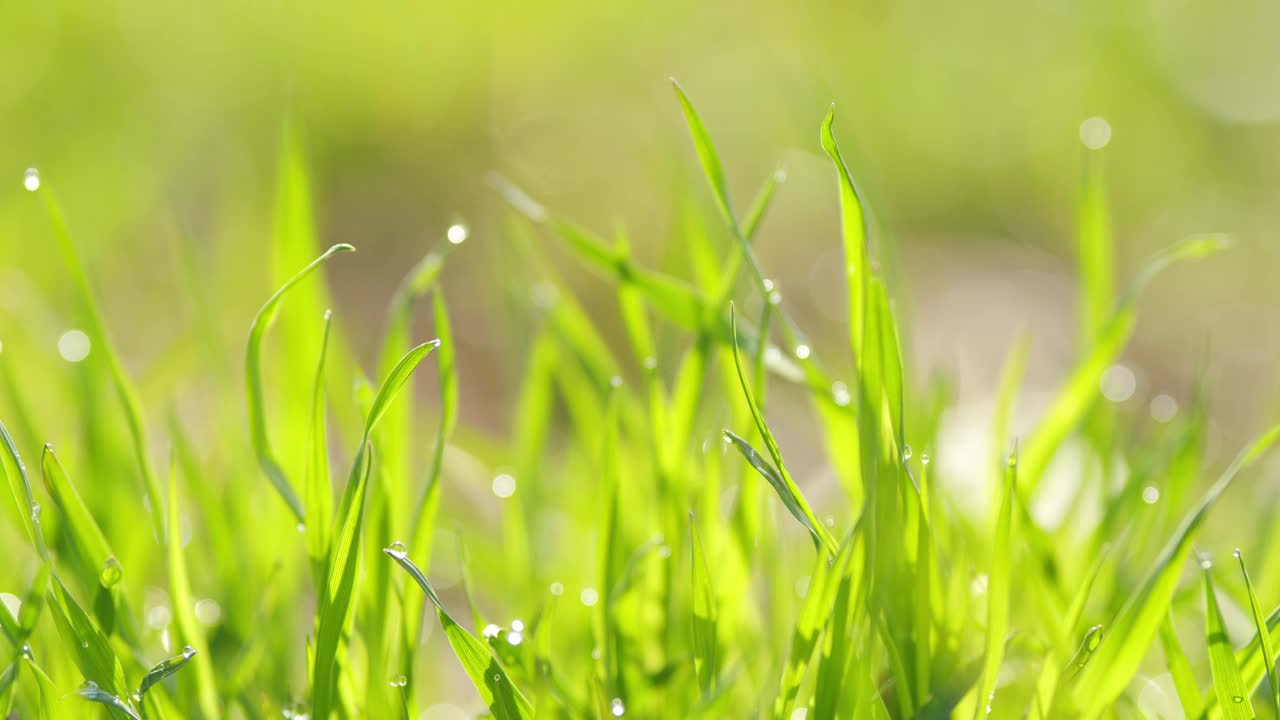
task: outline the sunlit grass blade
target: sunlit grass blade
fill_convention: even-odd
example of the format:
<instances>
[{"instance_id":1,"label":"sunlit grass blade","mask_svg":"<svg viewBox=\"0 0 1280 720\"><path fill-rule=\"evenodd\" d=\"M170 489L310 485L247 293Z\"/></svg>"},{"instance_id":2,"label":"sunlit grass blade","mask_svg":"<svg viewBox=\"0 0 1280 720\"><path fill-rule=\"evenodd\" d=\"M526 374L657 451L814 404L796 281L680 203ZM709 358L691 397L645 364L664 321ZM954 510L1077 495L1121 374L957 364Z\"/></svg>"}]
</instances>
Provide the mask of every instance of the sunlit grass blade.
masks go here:
<instances>
[{"instance_id":1,"label":"sunlit grass blade","mask_svg":"<svg viewBox=\"0 0 1280 720\"><path fill-rule=\"evenodd\" d=\"M41 508L34 495L26 467L12 438L2 422L0 422L0 440L3 444L3 451L0 455L0 467L6 475L19 518L25 530L41 558L48 561L49 554L40 520Z\"/></svg>"},{"instance_id":2,"label":"sunlit grass blade","mask_svg":"<svg viewBox=\"0 0 1280 720\"><path fill-rule=\"evenodd\" d=\"M306 521L304 528L308 556L312 562L314 579L317 588L323 582L333 510L333 494L330 472L326 411L325 374L333 311L326 311L324 319L324 328L313 382L309 432L307 438L307 460L303 491L303 504Z\"/></svg>"},{"instance_id":3,"label":"sunlit grass blade","mask_svg":"<svg viewBox=\"0 0 1280 720\"><path fill-rule=\"evenodd\" d=\"M1203 572L1206 613L1206 627L1209 661L1216 695L1225 720L1254 720L1255 716L1249 694L1241 675L1218 603L1211 576L1211 563L1203 561Z\"/></svg>"},{"instance_id":4,"label":"sunlit grass blade","mask_svg":"<svg viewBox=\"0 0 1280 720\"><path fill-rule=\"evenodd\" d=\"M700 688L706 697L715 692L718 670L717 606L708 563L703 545L694 516L690 513L691 550L692 554L692 597L694 662Z\"/></svg>"},{"instance_id":5,"label":"sunlit grass blade","mask_svg":"<svg viewBox=\"0 0 1280 720\"><path fill-rule=\"evenodd\" d=\"M46 488L65 521L65 525L77 547L92 573L86 580L99 583L105 588L111 588L123 580L123 571L92 514L55 456L51 446L46 445L41 459L42 475Z\"/></svg>"},{"instance_id":6,"label":"sunlit grass blade","mask_svg":"<svg viewBox=\"0 0 1280 720\"><path fill-rule=\"evenodd\" d=\"M246 348L246 386L249 428L251 441L261 469L288 505L299 522L304 521L304 508L273 450L267 428L266 407L261 363L262 347L265 335L278 313L281 302L290 290L331 257L342 252L354 251L354 247L345 243L333 246L293 276L276 291L260 309L251 327Z\"/></svg>"},{"instance_id":7,"label":"sunlit grass blade","mask_svg":"<svg viewBox=\"0 0 1280 720\"><path fill-rule=\"evenodd\" d=\"M54 236L80 298L83 314L88 325L91 346L99 349L106 363L115 390L125 414L135 457L142 480L142 488L150 507L155 538L158 542L164 536L163 515L157 508L163 507L160 485L152 464L149 442L146 434L143 411L136 387L128 375L110 339L87 274L67 226L65 216L53 192L46 183L41 183L39 192L48 212Z\"/></svg>"},{"instance_id":8,"label":"sunlit grass blade","mask_svg":"<svg viewBox=\"0 0 1280 720\"><path fill-rule=\"evenodd\" d=\"M1268 430L1241 452L1187 515L1159 555L1148 574L1129 596L1109 627L1108 635L1099 648L1094 659L1079 676L1076 686L1076 696L1087 717L1094 717L1100 710L1109 706L1124 689L1138 668L1167 613L1171 599L1183 566L1191 551L1192 541L1208 513L1220 497L1230 486L1238 474L1266 452L1280 436L1280 425Z\"/></svg>"},{"instance_id":9,"label":"sunlit grass blade","mask_svg":"<svg viewBox=\"0 0 1280 720\"><path fill-rule=\"evenodd\" d=\"M1169 671L1182 707L1188 718L1196 717L1199 710L1203 705L1203 699L1189 661L1178 639L1170 618L1166 617L1159 630L1159 638Z\"/></svg>"},{"instance_id":10,"label":"sunlit grass blade","mask_svg":"<svg viewBox=\"0 0 1280 720\"><path fill-rule=\"evenodd\" d=\"M144 698L151 687L182 669L198 653L188 645L181 654L165 660L152 667L144 676L136 692L139 698Z\"/></svg>"},{"instance_id":11,"label":"sunlit grass blade","mask_svg":"<svg viewBox=\"0 0 1280 720\"><path fill-rule=\"evenodd\" d=\"M443 628L450 645L482 699L496 720L523 720L533 717L533 709L528 700L511 681L506 672L482 642L452 619L428 579L401 549L389 547L383 551L405 570L415 581L436 607Z\"/></svg>"},{"instance_id":12,"label":"sunlit grass blade","mask_svg":"<svg viewBox=\"0 0 1280 720\"><path fill-rule=\"evenodd\" d=\"M866 217L862 200L839 148L833 132L835 108L833 104L821 125L820 134L821 145L835 165L840 191L841 225L844 252L851 342L856 362L861 364L871 268L869 254Z\"/></svg>"},{"instance_id":13,"label":"sunlit grass blade","mask_svg":"<svg viewBox=\"0 0 1280 720\"><path fill-rule=\"evenodd\" d=\"M992 563L988 576L988 610L985 637L985 652L975 708L975 719L989 714L993 703L995 687L1005 648L1005 639L1009 626L1009 614L1012 574L1014 523L1017 516L1014 510L1016 500L1018 471L1016 456L1011 456L1008 462L1004 482L1005 491L999 512L995 519L992 549Z\"/></svg>"},{"instance_id":14,"label":"sunlit grass blade","mask_svg":"<svg viewBox=\"0 0 1280 720\"><path fill-rule=\"evenodd\" d=\"M85 700L101 704L106 706L125 715L132 720L143 720L136 710L118 696L102 689L96 682L88 680L77 691L78 695Z\"/></svg>"},{"instance_id":15,"label":"sunlit grass blade","mask_svg":"<svg viewBox=\"0 0 1280 720\"><path fill-rule=\"evenodd\" d=\"M92 681L114 695L120 695L127 692L123 668L108 639L94 623L58 577L54 575L51 585L49 605L59 632L66 646L72 649L72 657L86 680Z\"/></svg>"},{"instance_id":16,"label":"sunlit grass blade","mask_svg":"<svg viewBox=\"0 0 1280 720\"><path fill-rule=\"evenodd\" d=\"M1254 622L1261 651L1271 691L1273 710L1280 719L1280 685L1277 681L1276 658L1264 614L1258 600L1253 583L1251 581L1240 550L1236 549L1233 556L1238 560L1248 596L1251 614Z\"/></svg>"},{"instance_id":17,"label":"sunlit grass blade","mask_svg":"<svg viewBox=\"0 0 1280 720\"><path fill-rule=\"evenodd\" d=\"M1078 258L1081 290L1080 307L1081 341L1087 346L1091 344L1105 323L1114 303L1114 250L1100 152L1090 150L1085 160L1083 177L1076 208L1076 252Z\"/></svg>"},{"instance_id":18,"label":"sunlit grass blade","mask_svg":"<svg viewBox=\"0 0 1280 720\"><path fill-rule=\"evenodd\" d=\"M740 386L758 430L773 461L772 466L750 447L748 443L727 429L724 434L747 459L773 486L788 509L814 536L816 545L834 558L838 550L838 544L824 524L817 519L805 498L789 475L782 460L781 453L755 401L743 367L740 355L736 349L736 322L731 304L731 323L735 336L733 356Z\"/></svg>"},{"instance_id":19,"label":"sunlit grass blade","mask_svg":"<svg viewBox=\"0 0 1280 720\"><path fill-rule=\"evenodd\" d=\"M178 488L178 475L176 456L170 462L168 498L169 533L166 544L166 551L169 579L168 588L172 606L173 621L172 636L174 641L185 646L183 654L190 661L196 653L195 648L208 648L208 640L194 613L195 600L192 594L186 558L182 543L180 494ZM201 714L206 718L215 718L220 716L215 676L209 652L194 660L196 695Z\"/></svg>"}]
</instances>

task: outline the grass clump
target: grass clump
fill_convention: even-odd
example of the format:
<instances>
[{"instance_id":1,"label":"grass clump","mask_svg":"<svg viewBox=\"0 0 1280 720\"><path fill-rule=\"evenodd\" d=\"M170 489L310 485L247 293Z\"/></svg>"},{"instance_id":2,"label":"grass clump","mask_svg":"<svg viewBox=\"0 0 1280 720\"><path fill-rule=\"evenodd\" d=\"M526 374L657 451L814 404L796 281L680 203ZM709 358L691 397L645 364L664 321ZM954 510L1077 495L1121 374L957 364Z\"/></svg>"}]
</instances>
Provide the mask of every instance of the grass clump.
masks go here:
<instances>
[{"instance_id":1,"label":"grass clump","mask_svg":"<svg viewBox=\"0 0 1280 720\"><path fill-rule=\"evenodd\" d=\"M836 140L834 108L821 123L819 140L835 171L847 288L847 352L820 359L752 250L780 179L771 175L740 218L711 136L686 93L674 88L725 232L693 223L681 239L691 255L692 280L640 266L624 233L610 240L561 218L500 177L494 184L510 205L509 238L539 294L510 437L495 439L458 425L460 383L450 314L440 284L459 230L410 270L390 301L376 387L365 379L317 278L350 245L316 254L305 170L293 139L283 147L271 268L278 289L249 324L242 408L207 401L201 423L175 412L164 430L148 424L141 395L116 352L61 210L46 183L39 184L94 350L80 379L90 433L61 459L46 445L39 463L43 492L31 482L20 445L1 423L4 471L12 493L0 609L0 711L22 717L304 717L418 717L423 710L481 712L502 720L538 717L1039 718L1280 716L1274 652L1280 617L1261 603L1280 589L1276 566L1265 563L1256 586L1240 561L1239 577L1203 561L1203 606L1186 568L1210 510L1273 446L1280 428L1265 430L1194 500L1211 458L1204 393L1161 431L1099 400L1098 384L1133 336L1142 289L1167 267L1223 249L1219 236L1194 237L1152 257L1118 296L1102 175L1093 156L1079 203L1080 358L1030 434L1015 440L1008 432L1028 351L1025 338L1010 351L995 403L987 512L961 513L934 449L946 392L919 382L868 229L866 205ZM793 476L768 416L770 390L781 386L808 399L841 495L819 494L807 478ZM610 344L533 243L550 235L613 285L627 349ZM1093 463L1071 492L1080 521L1046 526L1031 512L1053 462L1073 436ZM23 440L40 441L39 395L9 381L4 418ZM433 362L439 409L420 416L412 399L416 378ZM428 296L436 341L412 342L418 298ZM166 493L151 466L162 436L171 450ZM8 379L23 378L22 347L0 356ZM1229 622L1228 606L1252 621L1250 640ZM1205 642L1183 643L1202 624Z\"/></svg>"}]
</instances>

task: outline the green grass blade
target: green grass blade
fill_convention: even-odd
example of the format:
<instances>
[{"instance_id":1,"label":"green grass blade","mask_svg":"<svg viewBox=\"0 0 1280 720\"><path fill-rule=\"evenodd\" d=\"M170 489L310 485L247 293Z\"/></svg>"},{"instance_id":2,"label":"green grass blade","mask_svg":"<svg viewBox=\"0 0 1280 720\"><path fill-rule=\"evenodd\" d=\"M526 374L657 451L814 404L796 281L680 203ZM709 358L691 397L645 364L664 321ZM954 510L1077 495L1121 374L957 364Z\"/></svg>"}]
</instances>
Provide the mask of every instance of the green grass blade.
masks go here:
<instances>
[{"instance_id":1,"label":"green grass blade","mask_svg":"<svg viewBox=\"0 0 1280 720\"><path fill-rule=\"evenodd\" d=\"M713 191L713 197L722 216L736 234L741 235L737 219L730 202L727 180L712 141L700 117L680 85L672 77L671 82L690 131L694 144L694 148L705 175Z\"/></svg>"},{"instance_id":2,"label":"green grass blade","mask_svg":"<svg viewBox=\"0 0 1280 720\"><path fill-rule=\"evenodd\" d=\"M195 654L195 648L208 648L208 643L203 628L198 622L194 612L195 602L191 589L188 569L184 550L182 544L180 498L176 457L170 461L169 484L167 558L169 578L168 587L173 616L173 641L185 645L183 653L190 661ZM207 719L215 718L220 716L215 676L210 655L206 653L194 660L194 679L197 691L196 695L200 713Z\"/></svg>"},{"instance_id":3,"label":"green grass blade","mask_svg":"<svg viewBox=\"0 0 1280 720\"><path fill-rule=\"evenodd\" d=\"M764 461L745 441L727 429L725 435L747 459L774 487L787 507L806 527L815 538L816 544L833 558L838 550L838 544L824 524L817 519L807 501L786 470L778 446L755 401L743 367L740 354L736 351L736 322L731 304L731 323L734 333L734 360L740 386L758 430L773 461L773 467Z\"/></svg>"},{"instance_id":4,"label":"green grass blade","mask_svg":"<svg viewBox=\"0 0 1280 720\"><path fill-rule=\"evenodd\" d=\"M1239 564L1248 595L1251 613L1255 626L1272 695L1272 704L1276 717L1280 717L1280 684L1277 683L1276 658L1271 640L1270 634L1267 630L1267 622L1259 603L1254 586L1251 581L1240 550L1236 549L1233 553Z\"/></svg>"},{"instance_id":5,"label":"green grass blade","mask_svg":"<svg viewBox=\"0 0 1280 720\"><path fill-rule=\"evenodd\" d=\"M1163 652L1182 707L1188 718L1198 717L1199 710L1203 705L1203 700L1190 663L1178 639L1169 615L1160 626L1159 636Z\"/></svg>"},{"instance_id":6,"label":"green grass blade","mask_svg":"<svg viewBox=\"0 0 1280 720\"><path fill-rule=\"evenodd\" d=\"M65 520L65 526L76 546L92 572L85 580L90 583L96 582L105 588L111 588L123 580L123 571L92 514L58 461L50 445L46 445L41 460L41 469L46 489Z\"/></svg>"},{"instance_id":7,"label":"green grass blade","mask_svg":"<svg viewBox=\"0 0 1280 720\"><path fill-rule=\"evenodd\" d=\"M428 579L400 548L390 547L383 551L405 570L415 581L436 607L441 623L451 647L486 705L496 720L525 720L533 717L533 709L528 700L512 682L506 672L482 642L452 619Z\"/></svg>"},{"instance_id":8,"label":"green grass blade","mask_svg":"<svg viewBox=\"0 0 1280 720\"><path fill-rule=\"evenodd\" d=\"M52 191L42 182L39 192L48 212L54 236L80 298L83 313L87 323L92 346L98 348L105 359L117 396L125 413L135 458L142 476L143 491L151 509L150 514L157 542L164 537L163 505L159 482L152 465L150 449L145 429L143 412L136 388L127 373L109 337L86 272L67 226L64 214Z\"/></svg>"},{"instance_id":9,"label":"green grass blade","mask_svg":"<svg viewBox=\"0 0 1280 720\"><path fill-rule=\"evenodd\" d=\"M307 553L312 562L317 588L324 579L324 563L327 555L330 529L332 522L333 506L332 483L330 473L326 411L325 374L333 311L326 311L324 318L324 328L312 388L311 421L307 439L307 461L303 492L303 504L306 521L304 528Z\"/></svg>"},{"instance_id":10,"label":"green grass blade","mask_svg":"<svg viewBox=\"0 0 1280 720\"><path fill-rule=\"evenodd\" d=\"M78 696L86 700L104 705L114 710L123 713L132 720L142 720L141 716L127 703L118 696L104 690L95 682L90 680L85 682L77 691Z\"/></svg>"},{"instance_id":11,"label":"green grass blade","mask_svg":"<svg viewBox=\"0 0 1280 720\"><path fill-rule=\"evenodd\" d=\"M718 668L717 604L705 551L693 513L689 513L690 522L692 563L692 590L694 665L700 688L705 698L715 693Z\"/></svg>"},{"instance_id":12,"label":"green grass blade","mask_svg":"<svg viewBox=\"0 0 1280 720\"><path fill-rule=\"evenodd\" d=\"M176 673L186 665L198 653L188 645L181 654L165 660L152 667L144 676L137 690L137 694L139 698L145 697L151 687Z\"/></svg>"},{"instance_id":13,"label":"green grass blade","mask_svg":"<svg viewBox=\"0 0 1280 720\"><path fill-rule=\"evenodd\" d=\"M260 309L251 326L246 349L246 389L250 438L260 467L300 522L305 520L303 506L273 451L268 432L261 361L262 345L266 334L278 313L281 302L291 289L334 255L355 249L351 245L339 244L333 246L294 275L277 290Z\"/></svg>"},{"instance_id":14,"label":"green grass blade","mask_svg":"<svg viewBox=\"0 0 1280 720\"><path fill-rule=\"evenodd\" d=\"M0 440L3 444L3 454L0 454L0 466L7 477L13 498L22 524L42 560L49 560L49 555L40 518L41 508L35 497L26 468L14 442L3 423L0 423Z\"/></svg>"},{"instance_id":15,"label":"green grass blade","mask_svg":"<svg viewBox=\"0 0 1280 720\"><path fill-rule=\"evenodd\" d=\"M1105 324L1114 304L1114 251L1100 153L1090 150L1085 161L1084 174L1077 205L1076 228L1076 248L1079 265L1080 283L1080 309L1081 339L1085 347L1091 345Z\"/></svg>"},{"instance_id":16,"label":"green grass blade","mask_svg":"<svg viewBox=\"0 0 1280 720\"><path fill-rule=\"evenodd\" d=\"M1230 486L1238 474L1270 449L1280 435L1280 425L1268 430L1241 452L1187 515L1157 558L1153 566L1139 586L1134 589L1110 626L1110 631L1096 653L1093 662L1080 674L1076 687L1076 695L1085 711L1086 717L1092 717L1115 701L1137 670L1168 611L1173 593L1183 566L1191 551L1193 539L1211 508Z\"/></svg>"},{"instance_id":17,"label":"green grass blade","mask_svg":"<svg viewBox=\"0 0 1280 720\"><path fill-rule=\"evenodd\" d=\"M985 655L978 689L974 718L983 717L990 713L994 698L995 687L1004 654L1006 636L1009 626L1009 609L1012 574L1014 524L1017 481L1017 457L1010 457L1004 481L1005 493L994 526L992 564L988 577L988 612L985 639Z\"/></svg>"},{"instance_id":18,"label":"green grass blade","mask_svg":"<svg viewBox=\"0 0 1280 720\"><path fill-rule=\"evenodd\" d=\"M1211 576L1211 565L1207 560L1202 563L1206 609L1206 628L1209 659L1215 692L1225 720L1254 720L1255 715L1249 695L1237 664L1216 597Z\"/></svg>"},{"instance_id":19,"label":"green grass blade","mask_svg":"<svg viewBox=\"0 0 1280 720\"><path fill-rule=\"evenodd\" d=\"M845 262L851 342L856 362L861 365L871 269L868 244L867 225L862 200L837 144L833 131L835 109L833 104L821 125L820 134L821 145L835 165L840 191L841 225Z\"/></svg>"},{"instance_id":20,"label":"green grass blade","mask_svg":"<svg viewBox=\"0 0 1280 720\"><path fill-rule=\"evenodd\" d=\"M49 604L56 624L66 646L71 647L73 660L85 678L96 683L112 694L120 695L126 692L123 668L106 635L101 632L55 573L53 577Z\"/></svg>"}]
</instances>

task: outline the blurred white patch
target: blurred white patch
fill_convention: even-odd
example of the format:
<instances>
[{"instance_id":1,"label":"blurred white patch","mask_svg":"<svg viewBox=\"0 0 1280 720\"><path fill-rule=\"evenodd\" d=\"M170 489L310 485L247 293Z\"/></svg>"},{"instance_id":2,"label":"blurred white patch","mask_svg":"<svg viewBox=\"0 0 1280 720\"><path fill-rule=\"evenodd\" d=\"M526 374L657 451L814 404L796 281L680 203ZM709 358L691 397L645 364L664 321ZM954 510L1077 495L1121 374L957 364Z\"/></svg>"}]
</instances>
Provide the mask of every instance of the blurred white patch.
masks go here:
<instances>
[{"instance_id":1,"label":"blurred white patch","mask_svg":"<svg viewBox=\"0 0 1280 720\"><path fill-rule=\"evenodd\" d=\"M1142 492L1142 499L1147 504L1154 504L1159 500L1160 494L1158 488L1151 486L1146 486Z\"/></svg>"},{"instance_id":2,"label":"blurred white patch","mask_svg":"<svg viewBox=\"0 0 1280 720\"><path fill-rule=\"evenodd\" d=\"M471 716L462 708L452 704L435 704L426 708L419 717L419 720L468 720Z\"/></svg>"},{"instance_id":3,"label":"blurred white patch","mask_svg":"<svg viewBox=\"0 0 1280 720\"><path fill-rule=\"evenodd\" d=\"M465 241L469 235L468 227L462 224L453 224L447 229L446 236L449 242L456 245Z\"/></svg>"},{"instance_id":4,"label":"blurred white patch","mask_svg":"<svg viewBox=\"0 0 1280 720\"><path fill-rule=\"evenodd\" d=\"M39 188L41 183L38 170L35 168L29 168L25 171L23 183L26 190L33 192Z\"/></svg>"},{"instance_id":5,"label":"blurred white patch","mask_svg":"<svg viewBox=\"0 0 1280 720\"><path fill-rule=\"evenodd\" d=\"M580 600L582 604L589 607L597 604L599 598L598 593L594 588L588 587L582 590L580 594Z\"/></svg>"},{"instance_id":6,"label":"blurred white patch","mask_svg":"<svg viewBox=\"0 0 1280 720\"><path fill-rule=\"evenodd\" d=\"M1112 130L1109 123L1104 118L1095 116L1088 118L1081 123L1079 130L1079 136L1082 143L1089 149L1096 150L1103 148L1110 142Z\"/></svg>"},{"instance_id":7,"label":"blurred white patch","mask_svg":"<svg viewBox=\"0 0 1280 720\"><path fill-rule=\"evenodd\" d=\"M516 480L511 474L503 473L494 477L492 483L492 490L495 495L500 498L508 498L512 496L516 489Z\"/></svg>"},{"instance_id":8,"label":"blurred white patch","mask_svg":"<svg viewBox=\"0 0 1280 720\"><path fill-rule=\"evenodd\" d=\"M564 586L562 582L557 581L551 583L549 589L551 594L555 596L559 596L563 595L564 590Z\"/></svg>"},{"instance_id":9,"label":"blurred white patch","mask_svg":"<svg viewBox=\"0 0 1280 720\"><path fill-rule=\"evenodd\" d=\"M19 615L22 603L20 599L16 596L8 593L0 593L0 600L9 611L12 616L16 619Z\"/></svg>"},{"instance_id":10,"label":"blurred white patch","mask_svg":"<svg viewBox=\"0 0 1280 720\"><path fill-rule=\"evenodd\" d=\"M1149 411L1151 416L1156 422L1166 423L1172 420L1176 415L1178 411L1178 403L1174 398L1167 394L1158 394L1150 400Z\"/></svg>"},{"instance_id":11,"label":"blurred white patch","mask_svg":"<svg viewBox=\"0 0 1280 720\"><path fill-rule=\"evenodd\" d=\"M796 593L800 598L804 598L807 595L811 579L810 575L802 575L795 581L794 588Z\"/></svg>"},{"instance_id":12,"label":"blurred white patch","mask_svg":"<svg viewBox=\"0 0 1280 720\"><path fill-rule=\"evenodd\" d=\"M76 329L70 329L63 333L57 341L58 352L63 359L72 362L79 362L85 359L89 354L91 347L90 339L83 331Z\"/></svg>"},{"instance_id":13,"label":"blurred white patch","mask_svg":"<svg viewBox=\"0 0 1280 720\"><path fill-rule=\"evenodd\" d=\"M196 602L194 608L195 617L202 625L211 626L217 624L221 617L222 611L220 604L216 601L209 598L205 598Z\"/></svg>"},{"instance_id":14,"label":"blurred white patch","mask_svg":"<svg viewBox=\"0 0 1280 720\"><path fill-rule=\"evenodd\" d=\"M980 573L974 577L970 587L972 595L980 595L987 592L989 583L989 577L984 573Z\"/></svg>"},{"instance_id":15,"label":"blurred white patch","mask_svg":"<svg viewBox=\"0 0 1280 720\"><path fill-rule=\"evenodd\" d=\"M1110 401L1116 403L1125 402L1133 396L1137 386L1137 378L1133 371L1125 365L1115 364L1105 370L1100 381L1100 388L1103 395Z\"/></svg>"}]
</instances>

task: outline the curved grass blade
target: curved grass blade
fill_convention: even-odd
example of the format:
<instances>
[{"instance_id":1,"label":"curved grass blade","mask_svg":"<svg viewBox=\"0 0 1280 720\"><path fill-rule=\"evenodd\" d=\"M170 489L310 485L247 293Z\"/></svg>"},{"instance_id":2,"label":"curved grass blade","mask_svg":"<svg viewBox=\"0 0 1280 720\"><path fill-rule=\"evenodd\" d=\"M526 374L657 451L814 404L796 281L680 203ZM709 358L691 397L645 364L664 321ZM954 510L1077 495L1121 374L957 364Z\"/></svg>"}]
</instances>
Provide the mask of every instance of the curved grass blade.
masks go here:
<instances>
[{"instance_id":1,"label":"curved grass blade","mask_svg":"<svg viewBox=\"0 0 1280 720\"><path fill-rule=\"evenodd\" d=\"M142 720L141 715L118 696L104 690L94 681L87 681L78 689L77 694L85 700L105 705L112 709L123 713L132 720Z\"/></svg>"},{"instance_id":2,"label":"curved grass blade","mask_svg":"<svg viewBox=\"0 0 1280 720\"><path fill-rule=\"evenodd\" d=\"M734 335L733 356L740 385L757 428L773 461L773 467L764 461L746 442L726 429L725 435L749 461L774 487L788 509L814 535L816 545L833 558L837 553L839 546L825 525L818 520L799 489L786 471L779 448L754 399L737 348L737 340L735 312L731 303L730 307L731 325Z\"/></svg>"},{"instance_id":3,"label":"curved grass blade","mask_svg":"<svg viewBox=\"0 0 1280 720\"><path fill-rule=\"evenodd\" d=\"M260 309L251 326L246 352L246 388L250 437L260 467L300 522L304 520L304 509L272 449L267 427L261 363L262 346L265 335L278 313L279 307L285 295L296 285L331 257L342 252L354 251L354 247L347 244L336 244L297 273L275 292Z\"/></svg>"},{"instance_id":4,"label":"curved grass blade","mask_svg":"<svg viewBox=\"0 0 1280 720\"><path fill-rule=\"evenodd\" d=\"M1271 690L1273 710L1280 719L1280 684L1277 683L1276 658L1266 620L1258 600L1253 583L1251 581L1240 550L1236 549L1233 553L1239 564L1249 599L1251 614L1254 621L1258 639Z\"/></svg>"},{"instance_id":5,"label":"curved grass blade","mask_svg":"<svg viewBox=\"0 0 1280 720\"><path fill-rule=\"evenodd\" d=\"M167 556L169 579L168 586L174 622L173 628L174 642L186 645L183 654L190 661L195 654L193 647L207 648L207 638L194 613L195 602L190 587L189 574L181 538L180 494L178 488L178 476L176 456L170 459L169 486ZM195 660L194 666L198 705L205 718L215 718L220 716L216 681L210 657L206 654Z\"/></svg>"},{"instance_id":6,"label":"curved grass blade","mask_svg":"<svg viewBox=\"0 0 1280 720\"><path fill-rule=\"evenodd\" d=\"M850 334L855 360L860 366L862 362L864 331L866 320L871 268L869 254L866 219L860 195L840 151L832 129L835 109L832 104L821 126L820 133L821 145L831 159L836 168L840 190L841 226L846 267Z\"/></svg>"},{"instance_id":7,"label":"curved grass blade","mask_svg":"<svg viewBox=\"0 0 1280 720\"><path fill-rule=\"evenodd\" d=\"M693 513L689 513L691 538L693 598L692 602L694 659L695 671L704 699L715 694L718 665L717 605L705 552Z\"/></svg>"},{"instance_id":8,"label":"curved grass blade","mask_svg":"<svg viewBox=\"0 0 1280 720\"><path fill-rule=\"evenodd\" d=\"M89 567L95 572L86 581L99 583L103 588L110 588L118 584L123 578L123 571L97 523L75 487L68 477L54 453L51 445L46 445L42 454L41 463L42 476L47 490L65 520L65 526L77 548Z\"/></svg>"},{"instance_id":9,"label":"curved grass blade","mask_svg":"<svg viewBox=\"0 0 1280 720\"><path fill-rule=\"evenodd\" d=\"M1219 498L1230 486L1238 474L1270 449L1280 435L1280 425L1268 430L1241 452L1185 518L1158 557L1155 563L1140 585L1132 592L1110 626L1108 635L1099 648L1093 661L1081 672L1076 685L1076 694L1087 717L1095 717L1121 694L1138 668L1168 609L1183 565L1191 552L1192 540L1210 510Z\"/></svg>"},{"instance_id":10,"label":"curved grass blade","mask_svg":"<svg viewBox=\"0 0 1280 720\"><path fill-rule=\"evenodd\" d=\"M41 507L35 498L26 468L12 438L2 422L0 422L0 440L3 444L4 453L0 455L0 465L8 479L10 488L23 526L41 558L47 562L50 558L40 520Z\"/></svg>"},{"instance_id":11,"label":"curved grass blade","mask_svg":"<svg viewBox=\"0 0 1280 720\"><path fill-rule=\"evenodd\" d=\"M181 654L170 658L152 667L144 676L137 690L137 697L144 698L151 687L182 669L198 652L190 646L186 646Z\"/></svg>"},{"instance_id":12,"label":"curved grass blade","mask_svg":"<svg viewBox=\"0 0 1280 720\"><path fill-rule=\"evenodd\" d=\"M143 491L153 511L149 513L157 542L164 537L164 517L159 510L163 505L159 481L152 466L150 449L145 430L144 417L136 388L127 373L109 337L86 272L70 235L63 212L53 192L46 183L42 183L38 191L47 209L54 236L79 295L83 313L88 325L92 346L100 348L108 368L116 393L124 411L132 442L134 454L142 476Z\"/></svg>"},{"instance_id":13,"label":"curved grass blade","mask_svg":"<svg viewBox=\"0 0 1280 720\"><path fill-rule=\"evenodd\" d=\"M415 581L436 607L440 621L450 645L482 699L496 720L524 720L533 718L533 708L527 699L511 681L507 674L482 642L452 619L428 580L418 567L410 560L402 549L390 547L383 551L405 570Z\"/></svg>"},{"instance_id":14,"label":"curved grass blade","mask_svg":"<svg viewBox=\"0 0 1280 720\"><path fill-rule=\"evenodd\" d=\"M312 398L309 429L307 439L307 462L303 490L303 504L305 516L308 520L304 526L307 553L312 563L316 587L324 581L324 565L328 550L329 535L332 522L333 501L327 438L325 373L332 322L332 310L325 312L324 326L312 389Z\"/></svg>"},{"instance_id":15,"label":"curved grass blade","mask_svg":"<svg viewBox=\"0 0 1280 720\"><path fill-rule=\"evenodd\" d=\"M1206 609L1206 628L1209 660L1216 695L1225 720L1254 720L1255 716L1248 690L1243 681L1216 597L1211 576L1211 565L1207 560L1202 563Z\"/></svg>"},{"instance_id":16,"label":"curved grass blade","mask_svg":"<svg viewBox=\"0 0 1280 720\"><path fill-rule=\"evenodd\" d=\"M97 627L58 577L54 573L49 604L59 632L67 646L71 648L73 660L85 678L93 681L107 690L110 694L119 695L126 691L123 668L108 639Z\"/></svg>"}]
</instances>

